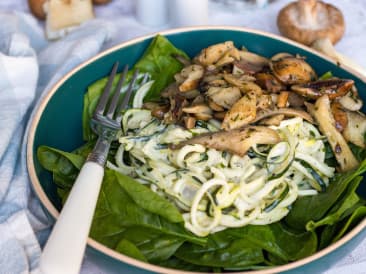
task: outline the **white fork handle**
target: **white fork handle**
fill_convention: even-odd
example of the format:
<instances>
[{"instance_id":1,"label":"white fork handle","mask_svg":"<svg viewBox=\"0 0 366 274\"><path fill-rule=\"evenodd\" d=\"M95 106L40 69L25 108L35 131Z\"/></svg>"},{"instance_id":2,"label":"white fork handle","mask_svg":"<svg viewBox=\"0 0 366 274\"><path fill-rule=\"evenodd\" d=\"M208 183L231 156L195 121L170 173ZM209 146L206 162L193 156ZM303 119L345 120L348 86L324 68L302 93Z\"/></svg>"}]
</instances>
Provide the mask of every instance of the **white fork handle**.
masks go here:
<instances>
[{"instance_id":1,"label":"white fork handle","mask_svg":"<svg viewBox=\"0 0 366 274\"><path fill-rule=\"evenodd\" d=\"M79 273L94 212L104 173L104 168L98 164L91 162L86 162L82 168L78 176L56 223L42 253L40 260L40 268L43 274L74 274Z\"/></svg>"}]
</instances>

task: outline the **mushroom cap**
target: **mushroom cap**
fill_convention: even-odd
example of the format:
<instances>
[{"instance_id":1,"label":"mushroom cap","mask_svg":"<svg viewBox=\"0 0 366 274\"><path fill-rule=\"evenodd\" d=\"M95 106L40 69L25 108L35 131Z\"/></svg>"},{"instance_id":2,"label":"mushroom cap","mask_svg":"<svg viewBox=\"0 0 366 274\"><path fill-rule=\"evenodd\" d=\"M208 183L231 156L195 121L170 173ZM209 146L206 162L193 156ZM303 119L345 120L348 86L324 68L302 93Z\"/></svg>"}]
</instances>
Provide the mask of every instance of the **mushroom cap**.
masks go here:
<instances>
[{"instance_id":1,"label":"mushroom cap","mask_svg":"<svg viewBox=\"0 0 366 274\"><path fill-rule=\"evenodd\" d=\"M281 10L277 18L277 24L280 32L286 37L306 45L311 45L316 40L320 38L329 38L333 44L339 41L343 35L345 30L345 25L342 13L339 9L332 5L321 1L311 0L298 0L300 1L290 3Z\"/></svg>"},{"instance_id":2,"label":"mushroom cap","mask_svg":"<svg viewBox=\"0 0 366 274\"><path fill-rule=\"evenodd\" d=\"M43 6L46 1L47 0L28 0L28 4L31 11L33 15L37 17L39 19L44 20L46 17L46 13L43 7Z\"/></svg>"},{"instance_id":3,"label":"mushroom cap","mask_svg":"<svg viewBox=\"0 0 366 274\"><path fill-rule=\"evenodd\" d=\"M100 5L109 3L111 0L93 0L93 4Z\"/></svg>"}]
</instances>

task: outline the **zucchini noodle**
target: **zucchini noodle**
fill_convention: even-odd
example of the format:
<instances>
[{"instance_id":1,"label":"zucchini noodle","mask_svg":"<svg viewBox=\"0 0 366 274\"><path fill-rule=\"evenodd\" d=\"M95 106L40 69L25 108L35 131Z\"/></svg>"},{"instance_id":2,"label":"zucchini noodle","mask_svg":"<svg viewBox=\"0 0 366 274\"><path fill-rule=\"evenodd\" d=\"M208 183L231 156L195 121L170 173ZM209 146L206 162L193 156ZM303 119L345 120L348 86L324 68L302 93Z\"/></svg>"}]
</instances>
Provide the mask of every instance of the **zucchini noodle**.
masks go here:
<instances>
[{"instance_id":1,"label":"zucchini noodle","mask_svg":"<svg viewBox=\"0 0 366 274\"><path fill-rule=\"evenodd\" d=\"M282 121L278 127L270 127L277 131L281 137L281 142L272 146L255 146L243 157L212 149L198 144L188 145L174 151L168 146L191 138L199 132L200 134L219 130L218 121L198 122L193 129L187 130L177 125L167 125L152 116L149 111L141 109L130 109L125 113L122 123L122 128L125 135L119 139L120 146L116 154L114 163L108 162L107 166L126 175L136 178L140 183L148 185L153 191L169 199L181 210L187 229L201 237L231 227L240 227L250 224L263 225L279 221L288 214L292 205L299 196L315 195L325 190L335 170L325 163L325 139L314 126L300 118L294 118Z\"/></svg>"}]
</instances>

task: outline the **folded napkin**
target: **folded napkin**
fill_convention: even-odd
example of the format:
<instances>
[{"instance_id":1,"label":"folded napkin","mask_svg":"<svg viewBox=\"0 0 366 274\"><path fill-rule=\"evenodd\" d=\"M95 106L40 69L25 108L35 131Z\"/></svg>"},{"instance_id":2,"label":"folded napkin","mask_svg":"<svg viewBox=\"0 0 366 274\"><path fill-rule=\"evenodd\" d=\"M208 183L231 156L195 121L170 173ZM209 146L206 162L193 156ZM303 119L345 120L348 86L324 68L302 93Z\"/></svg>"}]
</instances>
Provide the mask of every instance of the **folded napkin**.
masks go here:
<instances>
[{"instance_id":1,"label":"folded napkin","mask_svg":"<svg viewBox=\"0 0 366 274\"><path fill-rule=\"evenodd\" d=\"M41 251L39 243L43 243L48 234L51 223L44 215L38 201L31 190L26 167L25 150L26 138L26 125L37 102L55 82L81 62L93 56L99 52L105 42L111 39L115 32L114 26L103 21L95 20L88 22L61 40L54 42L47 42L44 38L43 30L34 18L27 14L11 12L12 13L0 13L0 86L0 236L0 273L38 273L38 262Z\"/></svg>"}]
</instances>

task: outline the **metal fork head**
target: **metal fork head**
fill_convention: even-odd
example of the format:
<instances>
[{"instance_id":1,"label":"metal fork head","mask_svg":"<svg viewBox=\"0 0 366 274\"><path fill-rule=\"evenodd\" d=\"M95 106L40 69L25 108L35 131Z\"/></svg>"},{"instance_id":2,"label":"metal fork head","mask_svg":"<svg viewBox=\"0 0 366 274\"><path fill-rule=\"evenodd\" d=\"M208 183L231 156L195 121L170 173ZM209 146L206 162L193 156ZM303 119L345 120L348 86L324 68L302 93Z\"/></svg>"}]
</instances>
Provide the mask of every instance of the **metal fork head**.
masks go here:
<instances>
[{"instance_id":1,"label":"metal fork head","mask_svg":"<svg viewBox=\"0 0 366 274\"><path fill-rule=\"evenodd\" d=\"M127 107L132 93L134 90L134 85L137 79L138 71L136 70L131 79L129 83L122 102L120 99L122 94L122 87L126 80L128 71L128 65L125 66L121 74L115 89L113 89L113 81L116 76L119 64L120 63L116 62L113 67L103 92L99 100L91 120L91 125L94 132L100 136L101 135L107 138L115 138L116 133L122 128L120 124L122 115L122 110Z\"/></svg>"},{"instance_id":2,"label":"metal fork head","mask_svg":"<svg viewBox=\"0 0 366 274\"><path fill-rule=\"evenodd\" d=\"M111 142L117 138L117 134L121 129L122 110L127 107L130 100L131 95L134 90L134 86L139 72L136 69L127 87L123 100L121 102L122 87L126 80L128 71L128 66L125 66L123 71L121 74L115 89L113 89L113 82L117 72L119 63L117 61L113 67L103 92L100 97L97 105L91 120L91 128L98 136L97 142L92 152L88 156L87 161L91 161L99 164L103 167L105 165ZM140 85L144 84L142 81Z\"/></svg>"}]
</instances>

